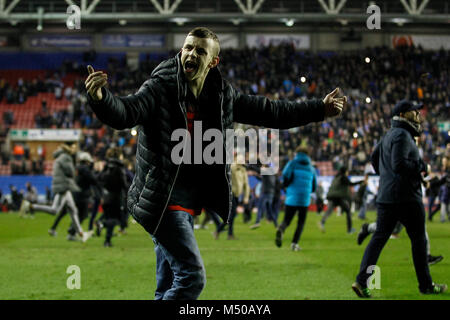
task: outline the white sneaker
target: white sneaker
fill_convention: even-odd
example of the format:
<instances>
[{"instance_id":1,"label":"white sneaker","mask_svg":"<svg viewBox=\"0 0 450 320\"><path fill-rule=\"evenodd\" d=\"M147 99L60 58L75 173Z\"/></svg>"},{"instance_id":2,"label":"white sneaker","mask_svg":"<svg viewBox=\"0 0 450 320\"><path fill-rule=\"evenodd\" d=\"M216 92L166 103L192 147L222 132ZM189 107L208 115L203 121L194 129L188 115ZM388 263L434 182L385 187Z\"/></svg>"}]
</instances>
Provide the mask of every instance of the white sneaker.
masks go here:
<instances>
[{"instance_id":1,"label":"white sneaker","mask_svg":"<svg viewBox=\"0 0 450 320\"><path fill-rule=\"evenodd\" d=\"M291 243L291 250L294 251L299 251L301 250L301 246L300 248L299 245L295 243Z\"/></svg>"},{"instance_id":2,"label":"white sneaker","mask_svg":"<svg viewBox=\"0 0 450 320\"><path fill-rule=\"evenodd\" d=\"M82 234L82 241L83 243L87 241L92 235L92 231L83 231Z\"/></svg>"},{"instance_id":3,"label":"white sneaker","mask_svg":"<svg viewBox=\"0 0 450 320\"><path fill-rule=\"evenodd\" d=\"M48 230L49 235L54 236L52 237L56 237L57 236L57 232L55 230L51 229Z\"/></svg>"}]
</instances>

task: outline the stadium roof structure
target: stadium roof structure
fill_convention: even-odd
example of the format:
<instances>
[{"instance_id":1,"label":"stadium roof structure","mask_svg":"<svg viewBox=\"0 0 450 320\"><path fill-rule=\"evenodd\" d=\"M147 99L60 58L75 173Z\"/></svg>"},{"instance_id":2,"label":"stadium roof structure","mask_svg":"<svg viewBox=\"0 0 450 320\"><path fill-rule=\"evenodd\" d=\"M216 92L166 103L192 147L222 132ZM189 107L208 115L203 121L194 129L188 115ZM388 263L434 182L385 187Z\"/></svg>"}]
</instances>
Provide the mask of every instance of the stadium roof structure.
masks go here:
<instances>
[{"instance_id":1,"label":"stadium roof structure","mask_svg":"<svg viewBox=\"0 0 450 320\"><path fill-rule=\"evenodd\" d=\"M448 0L386 0L370 1L348 0L0 0L0 23L15 25L19 23L35 23L39 20L49 23L59 23L66 20L69 14L67 10L70 5L78 5L83 23L108 22L121 21L147 23L173 23L179 26L188 23L224 23L232 25L261 24L270 25L283 23L287 25L295 23L331 23L345 25L365 21L370 14L367 10L370 5L377 5L381 10L381 22L401 25L407 23L434 24L450 24L450 5Z\"/></svg>"}]
</instances>

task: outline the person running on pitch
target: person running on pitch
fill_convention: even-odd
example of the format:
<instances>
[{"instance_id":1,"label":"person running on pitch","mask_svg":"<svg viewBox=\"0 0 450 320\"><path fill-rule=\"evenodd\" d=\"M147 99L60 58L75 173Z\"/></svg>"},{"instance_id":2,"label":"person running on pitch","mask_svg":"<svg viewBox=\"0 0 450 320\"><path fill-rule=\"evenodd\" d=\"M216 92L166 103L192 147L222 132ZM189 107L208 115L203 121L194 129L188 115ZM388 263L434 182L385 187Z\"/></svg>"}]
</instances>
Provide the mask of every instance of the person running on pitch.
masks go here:
<instances>
[{"instance_id":1,"label":"person running on pitch","mask_svg":"<svg viewBox=\"0 0 450 320\"><path fill-rule=\"evenodd\" d=\"M76 231L81 238L83 242L87 241L91 236L91 232L84 232L79 221L78 210L74 200L73 193L81 190L75 182L75 173L74 160L73 158L77 151L77 145L73 142L66 142L59 147L53 154L56 159L53 165L52 184L52 192L54 195L52 206L36 204L31 204L29 209L42 211L54 215L63 214L63 210L64 206L67 206Z\"/></svg>"},{"instance_id":2,"label":"person running on pitch","mask_svg":"<svg viewBox=\"0 0 450 320\"><path fill-rule=\"evenodd\" d=\"M377 145L371 156L371 161L376 173L380 175L377 199L377 216L376 229L365 251L360 265L360 269L352 288L359 297L366 298L372 297L367 282L371 274L367 272L370 267L376 265L380 254L396 225L400 221L405 227L411 242L413 259L420 292L424 294L439 294L447 291L447 284L434 284L429 271L427 256L427 246L425 222L425 211L422 199L422 174L428 174L429 168L421 158L414 138L419 136L422 130L421 125L422 120L419 110L424 106L414 104L406 100L402 100L396 104L393 110L390 129Z\"/></svg>"}]
</instances>

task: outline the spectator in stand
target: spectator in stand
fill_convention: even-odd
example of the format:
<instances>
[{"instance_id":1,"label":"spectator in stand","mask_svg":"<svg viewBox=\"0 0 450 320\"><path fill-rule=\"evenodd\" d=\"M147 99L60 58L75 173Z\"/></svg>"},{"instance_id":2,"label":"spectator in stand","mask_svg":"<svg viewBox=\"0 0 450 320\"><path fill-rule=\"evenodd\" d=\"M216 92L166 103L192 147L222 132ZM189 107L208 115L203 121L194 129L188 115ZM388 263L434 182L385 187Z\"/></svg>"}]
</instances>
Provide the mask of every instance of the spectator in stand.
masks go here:
<instances>
[{"instance_id":1,"label":"spectator in stand","mask_svg":"<svg viewBox=\"0 0 450 320\"><path fill-rule=\"evenodd\" d=\"M3 112L3 120L4 124L8 127L14 124L14 115L12 111L10 110Z\"/></svg>"},{"instance_id":2,"label":"spectator in stand","mask_svg":"<svg viewBox=\"0 0 450 320\"><path fill-rule=\"evenodd\" d=\"M14 145L13 150L13 155L15 159L16 160L22 160L24 157L25 151L23 145L20 143L18 143Z\"/></svg>"}]
</instances>

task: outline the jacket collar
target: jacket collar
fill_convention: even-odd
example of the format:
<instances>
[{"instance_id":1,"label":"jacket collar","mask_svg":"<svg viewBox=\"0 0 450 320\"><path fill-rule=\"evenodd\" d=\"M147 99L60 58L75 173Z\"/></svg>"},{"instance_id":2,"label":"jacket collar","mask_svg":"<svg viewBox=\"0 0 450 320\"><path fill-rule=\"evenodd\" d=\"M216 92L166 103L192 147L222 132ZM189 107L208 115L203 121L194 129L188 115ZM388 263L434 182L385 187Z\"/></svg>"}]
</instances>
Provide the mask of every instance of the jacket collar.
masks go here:
<instances>
[{"instance_id":1,"label":"jacket collar","mask_svg":"<svg viewBox=\"0 0 450 320\"><path fill-rule=\"evenodd\" d=\"M393 127L402 128L408 131L412 136L412 137L419 136L421 132L421 127L419 124L418 126L403 118L402 117L394 116L394 117L391 121L392 128Z\"/></svg>"}]
</instances>

